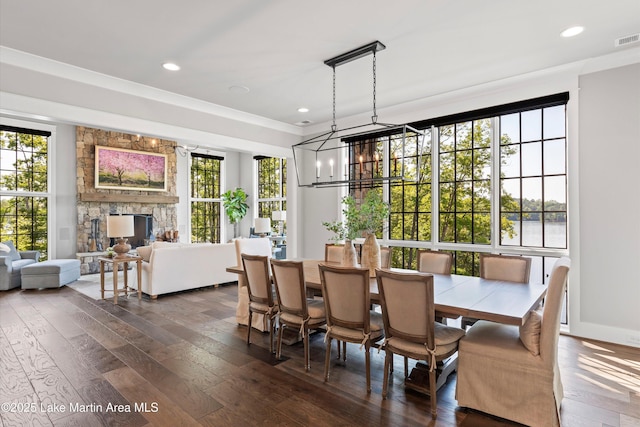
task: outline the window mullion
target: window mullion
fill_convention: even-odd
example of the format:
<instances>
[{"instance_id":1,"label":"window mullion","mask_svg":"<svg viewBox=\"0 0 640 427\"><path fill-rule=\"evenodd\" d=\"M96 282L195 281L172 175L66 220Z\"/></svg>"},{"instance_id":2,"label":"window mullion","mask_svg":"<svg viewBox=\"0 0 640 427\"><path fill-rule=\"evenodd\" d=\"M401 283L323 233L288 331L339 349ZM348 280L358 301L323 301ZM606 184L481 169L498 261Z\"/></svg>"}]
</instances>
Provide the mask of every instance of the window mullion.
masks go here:
<instances>
[{"instance_id":1,"label":"window mullion","mask_svg":"<svg viewBox=\"0 0 640 427\"><path fill-rule=\"evenodd\" d=\"M500 166L501 162L500 147L500 140L499 117L491 117L491 124L490 135L491 141L491 175L490 179L491 185L491 201L490 205L491 213L491 247L494 249L500 246L501 225L500 216L500 200L501 193Z\"/></svg>"}]
</instances>

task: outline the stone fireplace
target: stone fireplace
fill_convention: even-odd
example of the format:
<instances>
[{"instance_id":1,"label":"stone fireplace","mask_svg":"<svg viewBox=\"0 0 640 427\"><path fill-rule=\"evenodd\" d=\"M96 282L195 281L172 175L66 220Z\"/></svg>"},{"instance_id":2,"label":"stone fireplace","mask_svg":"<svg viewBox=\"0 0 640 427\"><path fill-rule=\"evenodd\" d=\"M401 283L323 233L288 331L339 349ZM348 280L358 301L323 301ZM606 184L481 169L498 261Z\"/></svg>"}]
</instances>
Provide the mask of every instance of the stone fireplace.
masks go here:
<instances>
[{"instance_id":1,"label":"stone fireplace","mask_svg":"<svg viewBox=\"0 0 640 427\"><path fill-rule=\"evenodd\" d=\"M177 229L176 205L178 201L176 194L176 155L174 151L175 142L166 140L78 126L76 130L77 172L77 214L78 218L77 229L77 256L81 261L81 274L99 273L97 257L104 253L97 248L107 249L111 243L106 231L106 216L117 214L131 214L139 218L146 218L142 234ZM129 190L95 189L95 145L164 154L167 156L167 192ZM135 246L143 245L145 237L136 236ZM92 227L92 221L97 223L99 227ZM95 239L95 244L90 240Z\"/></svg>"}]
</instances>

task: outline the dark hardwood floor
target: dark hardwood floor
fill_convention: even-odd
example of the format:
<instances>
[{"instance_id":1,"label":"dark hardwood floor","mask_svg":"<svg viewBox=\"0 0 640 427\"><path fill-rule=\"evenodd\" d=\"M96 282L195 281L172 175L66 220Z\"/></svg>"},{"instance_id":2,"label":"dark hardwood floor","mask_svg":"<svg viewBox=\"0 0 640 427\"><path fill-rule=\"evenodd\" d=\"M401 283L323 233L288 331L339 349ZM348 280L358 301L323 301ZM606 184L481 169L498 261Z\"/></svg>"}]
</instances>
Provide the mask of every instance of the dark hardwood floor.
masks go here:
<instances>
[{"instance_id":1,"label":"dark hardwood floor","mask_svg":"<svg viewBox=\"0 0 640 427\"><path fill-rule=\"evenodd\" d=\"M268 350L268 334L252 333L254 344L248 347L245 342L246 328L235 324L236 286L231 285L159 297L156 301L121 298L117 306L110 300L96 301L68 287L53 290L0 292L0 420L3 427L16 425L95 426L230 426L253 425L304 426L400 426L421 425L444 426L508 426L516 424L458 407L455 398L455 374L438 393L438 419L432 422L428 409L428 398L404 389L402 359L397 357L391 392L387 401L381 398L384 352L372 351L372 393L367 395L365 388L363 351L356 345L349 345L346 365L333 359L330 382L323 383L324 333L316 333L311 338L311 373L303 372L303 345L283 346L283 361L278 361ZM640 351L632 348L562 336L560 340L560 364L565 393L562 410L563 426L640 426Z\"/></svg>"}]
</instances>

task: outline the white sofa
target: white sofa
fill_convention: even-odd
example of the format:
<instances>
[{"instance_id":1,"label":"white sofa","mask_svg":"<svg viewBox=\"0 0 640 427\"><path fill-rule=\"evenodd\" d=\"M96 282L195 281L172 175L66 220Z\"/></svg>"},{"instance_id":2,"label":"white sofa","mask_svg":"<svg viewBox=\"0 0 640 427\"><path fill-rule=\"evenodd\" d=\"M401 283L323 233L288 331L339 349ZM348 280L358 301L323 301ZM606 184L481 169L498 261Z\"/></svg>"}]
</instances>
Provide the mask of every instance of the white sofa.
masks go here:
<instances>
[{"instance_id":1,"label":"white sofa","mask_svg":"<svg viewBox=\"0 0 640 427\"><path fill-rule=\"evenodd\" d=\"M231 243L218 244L204 243L187 244L162 242L154 242L151 246L150 255L143 254L145 248L138 248L138 254L149 261L142 261L142 292L153 298L163 294L192 289L230 282L235 282L238 278L236 274L226 272L227 267L236 265L236 258L235 245ZM137 289L135 277L129 277L129 284Z\"/></svg>"}]
</instances>

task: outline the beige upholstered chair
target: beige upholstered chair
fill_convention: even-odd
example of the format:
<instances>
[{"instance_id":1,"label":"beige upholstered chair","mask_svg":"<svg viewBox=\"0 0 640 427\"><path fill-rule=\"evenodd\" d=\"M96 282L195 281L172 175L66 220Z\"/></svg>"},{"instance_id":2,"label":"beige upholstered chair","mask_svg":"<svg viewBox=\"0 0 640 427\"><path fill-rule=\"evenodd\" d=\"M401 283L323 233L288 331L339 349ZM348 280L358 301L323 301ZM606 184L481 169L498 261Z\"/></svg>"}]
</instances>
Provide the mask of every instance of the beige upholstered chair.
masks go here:
<instances>
[{"instance_id":1,"label":"beige upholstered chair","mask_svg":"<svg viewBox=\"0 0 640 427\"><path fill-rule=\"evenodd\" d=\"M465 334L464 330L448 326L435 322L433 275L423 273L401 273L378 269L376 273L381 302L386 336L383 347L386 353L382 396L386 399L389 379L393 364L393 354L399 354L413 359L426 361L429 367L431 411L432 418L436 418L436 363L453 355L458 350L458 342Z\"/></svg>"},{"instance_id":2,"label":"beige upholstered chair","mask_svg":"<svg viewBox=\"0 0 640 427\"><path fill-rule=\"evenodd\" d=\"M391 248L387 247L380 247L380 251L381 259L380 267L384 269L389 269L391 265Z\"/></svg>"},{"instance_id":3,"label":"beige upholstered chair","mask_svg":"<svg viewBox=\"0 0 640 427\"><path fill-rule=\"evenodd\" d=\"M451 253L436 251L425 249L419 249L417 252L417 271L422 272L436 274L451 274L451 270L453 257Z\"/></svg>"},{"instance_id":4,"label":"beige upholstered chair","mask_svg":"<svg viewBox=\"0 0 640 427\"><path fill-rule=\"evenodd\" d=\"M357 343L365 347L366 384L367 392L371 392L370 375L370 348L372 344L382 339L384 335L381 316L377 313L370 311L370 280L368 268L330 266L325 264L319 265L327 323L327 331L325 335L326 346L325 367L325 383L329 378L332 339L345 342Z\"/></svg>"},{"instance_id":5,"label":"beige upholstered chair","mask_svg":"<svg viewBox=\"0 0 640 427\"><path fill-rule=\"evenodd\" d=\"M237 265L242 265L241 254L259 255L271 257L271 245L268 238L252 238L248 239L236 239L235 242ZM239 275L238 280L238 304L236 310L236 320L239 325L248 325L249 319L249 297L246 285L247 285L243 275ZM252 327L262 331L267 331L267 322L265 316L257 314L252 317Z\"/></svg>"},{"instance_id":6,"label":"beige upholstered chair","mask_svg":"<svg viewBox=\"0 0 640 427\"><path fill-rule=\"evenodd\" d=\"M279 317L280 328L278 334L277 351L276 355L279 360L281 353L283 332L285 327L292 327L299 331L303 338L305 362L305 370L309 371L310 367L309 354L309 331L320 327L326 324L324 302L320 300L308 300L305 284L303 262L294 261L276 260L272 259L271 263L279 308L280 312Z\"/></svg>"},{"instance_id":7,"label":"beige upholstered chair","mask_svg":"<svg viewBox=\"0 0 640 427\"><path fill-rule=\"evenodd\" d=\"M561 258L555 264L552 270L542 314L533 311L524 325L520 327L479 320L460 342L457 380L456 397L460 406L474 409L531 426L560 426L559 414L563 392L557 359L561 308L570 265L570 258Z\"/></svg>"},{"instance_id":8,"label":"beige upholstered chair","mask_svg":"<svg viewBox=\"0 0 640 427\"><path fill-rule=\"evenodd\" d=\"M344 244L338 244L326 243L325 246L325 255L324 260L327 262L334 262L339 263L342 261L344 250Z\"/></svg>"},{"instance_id":9,"label":"beige upholstered chair","mask_svg":"<svg viewBox=\"0 0 640 427\"><path fill-rule=\"evenodd\" d=\"M268 256L241 254L244 271L244 276L247 283L247 288L249 296L249 303L248 324L251 324L253 314L256 313L263 315L269 323L269 328L270 350L273 354L273 340L275 325L275 319L278 312L278 308L274 300L273 289L270 275L269 260ZM251 331L253 328L247 326L247 344L250 344Z\"/></svg>"},{"instance_id":10,"label":"beige upholstered chair","mask_svg":"<svg viewBox=\"0 0 640 427\"><path fill-rule=\"evenodd\" d=\"M528 283L530 278L531 258L520 256L489 254L480 253L480 277L485 279L506 281L517 283ZM461 321L461 326L463 329L474 324L478 320L473 318L463 317Z\"/></svg>"}]
</instances>

